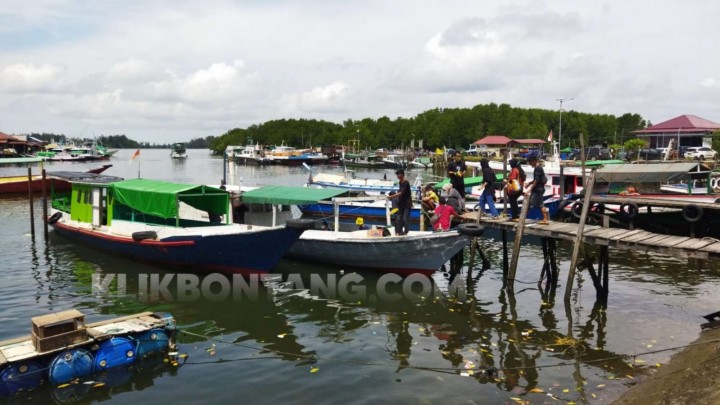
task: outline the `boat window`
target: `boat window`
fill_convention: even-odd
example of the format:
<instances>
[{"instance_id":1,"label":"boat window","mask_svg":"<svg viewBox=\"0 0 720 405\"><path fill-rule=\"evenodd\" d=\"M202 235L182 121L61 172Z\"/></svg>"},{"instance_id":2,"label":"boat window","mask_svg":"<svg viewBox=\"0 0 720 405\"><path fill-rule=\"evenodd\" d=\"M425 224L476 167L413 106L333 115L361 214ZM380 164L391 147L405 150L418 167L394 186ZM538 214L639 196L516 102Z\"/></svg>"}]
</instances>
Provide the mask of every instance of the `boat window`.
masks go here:
<instances>
[{"instance_id":1,"label":"boat window","mask_svg":"<svg viewBox=\"0 0 720 405\"><path fill-rule=\"evenodd\" d=\"M80 203L82 202L82 196L83 190L78 190L77 197L77 201L75 202Z\"/></svg>"},{"instance_id":2,"label":"boat window","mask_svg":"<svg viewBox=\"0 0 720 405\"><path fill-rule=\"evenodd\" d=\"M561 185L560 184L560 178L556 176L552 176L551 178L552 182L552 185L557 186Z\"/></svg>"},{"instance_id":3,"label":"boat window","mask_svg":"<svg viewBox=\"0 0 720 405\"><path fill-rule=\"evenodd\" d=\"M85 204L90 204L91 202L91 195L90 190L85 190L84 193L84 200Z\"/></svg>"}]
</instances>

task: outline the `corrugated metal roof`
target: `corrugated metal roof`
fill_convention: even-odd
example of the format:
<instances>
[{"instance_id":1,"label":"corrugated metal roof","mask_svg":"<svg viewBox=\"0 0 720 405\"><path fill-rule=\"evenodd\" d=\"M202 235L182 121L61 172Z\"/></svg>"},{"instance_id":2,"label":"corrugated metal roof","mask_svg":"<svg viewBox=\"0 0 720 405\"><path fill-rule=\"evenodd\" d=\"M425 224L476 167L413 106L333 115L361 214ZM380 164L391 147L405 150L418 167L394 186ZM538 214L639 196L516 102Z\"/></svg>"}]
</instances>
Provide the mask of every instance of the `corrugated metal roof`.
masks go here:
<instances>
[{"instance_id":1,"label":"corrugated metal roof","mask_svg":"<svg viewBox=\"0 0 720 405\"><path fill-rule=\"evenodd\" d=\"M508 145L516 142L506 136L498 135L491 135L483 138L474 142L473 144L478 145Z\"/></svg>"},{"instance_id":2,"label":"corrugated metal roof","mask_svg":"<svg viewBox=\"0 0 720 405\"><path fill-rule=\"evenodd\" d=\"M660 163L656 164L622 164L608 165L596 171L596 182L617 182L632 183L636 182L641 183L645 182L652 183L675 181L690 180L692 172L699 173L707 173L708 169L698 163Z\"/></svg>"}]
</instances>

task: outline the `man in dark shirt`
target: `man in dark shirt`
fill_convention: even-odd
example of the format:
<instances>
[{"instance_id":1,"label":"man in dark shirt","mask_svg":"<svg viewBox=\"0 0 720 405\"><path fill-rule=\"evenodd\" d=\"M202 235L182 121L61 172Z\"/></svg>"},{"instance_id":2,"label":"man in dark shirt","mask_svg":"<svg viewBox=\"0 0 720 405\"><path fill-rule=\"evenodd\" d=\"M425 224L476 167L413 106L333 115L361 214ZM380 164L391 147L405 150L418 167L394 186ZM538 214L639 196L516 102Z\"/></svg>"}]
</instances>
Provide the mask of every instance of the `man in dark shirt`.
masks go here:
<instances>
[{"instance_id":1,"label":"man in dark shirt","mask_svg":"<svg viewBox=\"0 0 720 405\"><path fill-rule=\"evenodd\" d=\"M528 183L525 185L528 190L525 194L527 202L529 196L530 208L536 207L541 209L543 220L538 223L544 225L549 224L549 216L547 208L543 205L543 198L545 190L545 183L547 182L547 178L545 175L544 170L536 157L530 157L527 162L534 167L533 176L533 181Z\"/></svg>"},{"instance_id":2,"label":"man in dark shirt","mask_svg":"<svg viewBox=\"0 0 720 405\"><path fill-rule=\"evenodd\" d=\"M461 197L465 198L466 192L465 193L464 175L467 168L465 162L462 161L462 156L460 152L456 152L455 155L454 160L448 163L448 175L452 184L454 189L460 193Z\"/></svg>"},{"instance_id":3,"label":"man in dark shirt","mask_svg":"<svg viewBox=\"0 0 720 405\"><path fill-rule=\"evenodd\" d=\"M412 193L409 182L405 177L405 171L399 168L396 172L399 183L399 190L396 194L387 195L389 199L397 199L398 210L395 223L395 230L396 236L402 235L406 235L408 232L407 224L409 219L410 211L412 208Z\"/></svg>"}]
</instances>

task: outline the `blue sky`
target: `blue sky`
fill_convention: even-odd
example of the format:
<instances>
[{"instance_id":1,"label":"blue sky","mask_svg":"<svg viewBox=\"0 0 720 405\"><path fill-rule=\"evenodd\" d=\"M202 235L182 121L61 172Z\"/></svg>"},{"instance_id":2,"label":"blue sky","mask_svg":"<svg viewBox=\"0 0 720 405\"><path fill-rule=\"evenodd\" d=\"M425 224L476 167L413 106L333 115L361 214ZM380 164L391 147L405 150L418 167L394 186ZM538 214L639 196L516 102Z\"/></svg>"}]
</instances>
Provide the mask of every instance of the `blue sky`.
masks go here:
<instances>
[{"instance_id":1,"label":"blue sky","mask_svg":"<svg viewBox=\"0 0 720 405\"><path fill-rule=\"evenodd\" d=\"M137 140L168 142L219 133L276 118L319 118L339 122L347 118L411 116L434 107L465 107L491 102L551 109L558 108L556 98L575 97L565 108L589 112L620 114L633 111L656 123L687 112L720 122L720 53L716 51L720 36L716 26L720 3L707 0L676 2L640 0L621 2L533 1L207 1L113 1L89 2L54 0L0 2L0 130L7 133L56 132L73 136L123 133Z\"/></svg>"}]
</instances>

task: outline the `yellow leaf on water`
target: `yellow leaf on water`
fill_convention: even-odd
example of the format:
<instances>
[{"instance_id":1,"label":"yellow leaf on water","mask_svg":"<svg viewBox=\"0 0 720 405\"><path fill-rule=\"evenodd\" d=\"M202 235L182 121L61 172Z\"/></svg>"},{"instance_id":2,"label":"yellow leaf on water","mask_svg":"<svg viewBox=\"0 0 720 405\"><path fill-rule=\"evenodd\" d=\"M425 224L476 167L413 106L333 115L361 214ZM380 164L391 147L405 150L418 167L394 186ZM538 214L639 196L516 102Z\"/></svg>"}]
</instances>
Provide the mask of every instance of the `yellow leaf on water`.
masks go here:
<instances>
[{"instance_id":1,"label":"yellow leaf on water","mask_svg":"<svg viewBox=\"0 0 720 405\"><path fill-rule=\"evenodd\" d=\"M574 401L568 401L567 404L570 405L574 405L577 403Z\"/></svg>"},{"instance_id":2,"label":"yellow leaf on water","mask_svg":"<svg viewBox=\"0 0 720 405\"><path fill-rule=\"evenodd\" d=\"M62 384L57 387L58 388L63 389L61 388L65 388L71 385L69 384L65 383L67 384Z\"/></svg>"},{"instance_id":3,"label":"yellow leaf on water","mask_svg":"<svg viewBox=\"0 0 720 405\"><path fill-rule=\"evenodd\" d=\"M656 363L655 366L657 367L661 367L661 364L660 363Z\"/></svg>"},{"instance_id":4,"label":"yellow leaf on water","mask_svg":"<svg viewBox=\"0 0 720 405\"><path fill-rule=\"evenodd\" d=\"M539 388L534 388L529 391L532 393L544 393L545 391Z\"/></svg>"},{"instance_id":5,"label":"yellow leaf on water","mask_svg":"<svg viewBox=\"0 0 720 405\"><path fill-rule=\"evenodd\" d=\"M569 393L570 390L566 388L567 389L563 389L562 392L565 393Z\"/></svg>"},{"instance_id":6,"label":"yellow leaf on water","mask_svg":"<svg viewBox=\"0 0 720 405\"><path fill-rule=\"evenodd\" d=\"M641 359L635 359L635 363L641 364L646 362L645 361Z\"/></svg>"},{"instance_id":7,"label":"yellow leaf on water","mask_svg":"<svg viewBox=\"0 0 720 405\"><path fill-rule=\"evenodd\" d=\"M591 395L593 398L594 399L598 398L597 397L594 393L591 393Z\"/></svg>"},{"instance_id":8,"label":"yellow leaf on water","mask_svg":"<svg viewBox=\"0 0 720 405\"><path fill-rule=\"evenodd\" d=\"M105 385L105 383L99 382L95 384L94 383L93 388L97 388L101 387Z\"/></svg>"},{"instance_id":9,"label":"yellow leaf on water","mask_svg":"<svg viewBox=\"0 0 720 405\"><path fill-rule=\"evenodd\" d=\"M319 371L319 367L312 367L310 370L311 373L315 373Z\"/></svg>"},{"instance_id":10,"label":"yellow leaf on water","mask_svg":"<svg viewBox=\"0 0 720 405\"><path fill-rule=\"evenodd\" d=\"M654 346L651 344L646 345L647 348L651 348Z\"/></svg>"},{"instance_id":11,"label":"yellow leaf on water","mask_svg":"<svg viewBox=\"0 0 720 405\"><path fill-rule=\"evenodd\" d=\"M600 384L596 387L599 388L601 388L607 386L604 384Z\"/></svg>"},{"instance_id":12,"label":"yellow leaf on water","mask_svg":"<svg viewBox=\"0 0 720 405\"><path fill-rule=\"evenodd\" d=\"M632 379L635 378L633 376L628 374L629 375L625 375L629 378Z\"/></svg>"},{"instance_id":13,"label":"yellow leaf on water","mask_svg":"<svg viewBox=\"0 0 720 405\"><path fill-rule=\"evenodd\" d=\"M184 353L182 354L181 354L177 357L182 358L187 358L188 356L188 354Z\"/></svg>"}]
</instances>

